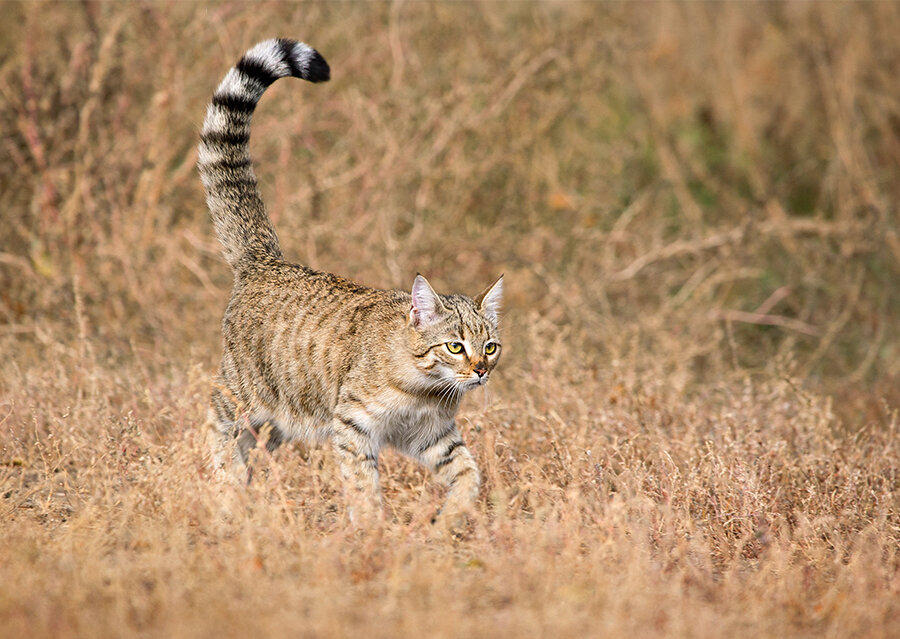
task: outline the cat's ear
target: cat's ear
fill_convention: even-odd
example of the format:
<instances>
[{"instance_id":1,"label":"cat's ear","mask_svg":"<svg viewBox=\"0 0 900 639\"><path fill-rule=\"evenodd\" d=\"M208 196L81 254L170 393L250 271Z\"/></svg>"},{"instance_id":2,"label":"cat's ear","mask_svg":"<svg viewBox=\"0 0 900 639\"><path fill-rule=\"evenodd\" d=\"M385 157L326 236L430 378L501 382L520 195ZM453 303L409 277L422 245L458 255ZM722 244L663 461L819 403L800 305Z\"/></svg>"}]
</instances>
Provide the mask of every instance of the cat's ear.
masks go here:
<instances>
[{"instance_id":1,"label":"cat's ear","mask_svg":"<svg viewBox=\"0 0 900 639\"><path fill-rule=\"evenodd\" d=\"M441 318L445 310L438 295L427 281L421 274L417 274L411 290L412 301L409 313L409 320L415 328L422 328L435 323Z\"/></svg>"},{"instance_id":2,"label":"cat's ear","mask_svg":"<svg viewBox=\"0 0 900 639\"><path fill-rule=\"evenodd\" d=\"M502 302L503 286L503 274L496 281L476 297L474 301L478 304L482 312L488 320L497 325Z\"/></svg>"}]
</instances>

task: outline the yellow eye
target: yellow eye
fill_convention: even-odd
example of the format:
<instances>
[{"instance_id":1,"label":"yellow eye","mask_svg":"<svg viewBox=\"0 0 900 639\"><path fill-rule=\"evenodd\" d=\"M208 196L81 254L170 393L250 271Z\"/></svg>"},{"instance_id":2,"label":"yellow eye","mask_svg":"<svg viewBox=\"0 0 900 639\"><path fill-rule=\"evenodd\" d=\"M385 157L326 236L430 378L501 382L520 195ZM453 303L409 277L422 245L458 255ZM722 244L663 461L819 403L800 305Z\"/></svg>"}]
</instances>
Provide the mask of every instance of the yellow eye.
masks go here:
<instances>
[{"instance_id":1,"label":"yellow eye","mask_svg":"<svg viewBox=\"0 0 900 639\"><path fill-rule=\"evenodd\" d=\"M451 343L446 343L446 347L451 354L458 354L462 352L464 348L463 344L458 342L449 342Z\"/></svg>"},{"instance_id":2,"label":"yellow eye","mask_svg":"<svg viewBox=\"0 0 900 639\"><path fill-rule=\"evenodd\" d=\"M498 346L495 342L491 342L486 344L484 348L484 353L487 355L493 355L497 350Z\"/></svg>"}]
</instances>

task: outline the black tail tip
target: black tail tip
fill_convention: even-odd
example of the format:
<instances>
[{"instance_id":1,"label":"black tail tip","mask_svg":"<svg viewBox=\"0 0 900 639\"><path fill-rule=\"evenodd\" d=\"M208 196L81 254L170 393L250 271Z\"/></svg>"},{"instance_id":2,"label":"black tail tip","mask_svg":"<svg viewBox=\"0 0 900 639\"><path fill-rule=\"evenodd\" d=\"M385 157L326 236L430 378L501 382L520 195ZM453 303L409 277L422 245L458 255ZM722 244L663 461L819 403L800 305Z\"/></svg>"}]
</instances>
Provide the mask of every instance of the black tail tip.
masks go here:
<instances>
[{"instance_id":1,"label":"black tail tip","mask_svg":"<svg viewBox=\"0 0 900 639\"><path fill-rule=\"evenodd\" d=\"M305 79L313 83L324 82L330 80L330 68L328 64L322 56L317 51L313 50L310 55L306 71L306 75Z\"/></svg>"}]
</instances>

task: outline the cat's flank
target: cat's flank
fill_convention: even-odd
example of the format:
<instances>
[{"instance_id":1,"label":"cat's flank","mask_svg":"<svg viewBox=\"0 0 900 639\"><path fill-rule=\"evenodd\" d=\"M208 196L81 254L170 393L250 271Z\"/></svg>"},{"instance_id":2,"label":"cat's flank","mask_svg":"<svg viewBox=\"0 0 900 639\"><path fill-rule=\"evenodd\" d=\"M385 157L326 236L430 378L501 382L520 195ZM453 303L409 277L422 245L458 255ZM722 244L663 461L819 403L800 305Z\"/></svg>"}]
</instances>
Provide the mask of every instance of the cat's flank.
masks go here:
<instances>
[{"instance_id":1,"label":"cat's flank","mask_svg":"<svg viewBox=\"0 0 900 639\"><path fill-rule=\"evenodd\" d=\"M212 413L216 426L214 458L217 468L233 462L246 466L250 449L263 442L270 451L287 440L330 440L338 457L352 512L380 512L378 458L380 449L390 445L420 461L449 489L443 513L461 513L472 507L479 491L479 471L454 422L462 394L486 383L501 354L498 321L502 292L502 277L476 297L437 294L422 275L416 275L410 291L372 289L338 276L285 261L254 177L248 145L252 112L267 87L280 77L295 76L315 83L329 80L329 66L317 52L305 44L287 39L273 39L256 44L226 75L213 96L202 130L198 162L214 226L236 280L223 322L224 349L219 378L212 396Z\"/></svg>"}]
</instances>

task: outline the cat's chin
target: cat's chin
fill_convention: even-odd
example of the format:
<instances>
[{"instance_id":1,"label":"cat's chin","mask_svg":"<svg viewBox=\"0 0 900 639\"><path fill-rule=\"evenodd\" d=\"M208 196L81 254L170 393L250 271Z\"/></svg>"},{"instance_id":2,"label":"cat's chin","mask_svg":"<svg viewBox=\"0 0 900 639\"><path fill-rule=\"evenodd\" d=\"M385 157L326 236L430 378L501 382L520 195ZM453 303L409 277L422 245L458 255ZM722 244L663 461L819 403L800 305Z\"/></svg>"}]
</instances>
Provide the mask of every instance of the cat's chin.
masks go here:
<instances>
[{"instance_id":1,"label":"cat's chin","mask_svg":"<svg viewBox=\"0 0 900 639\"><path fill-rule=\"evenodd\" d=\"M482 378L474 379L469 378L462 380L460 380L457 384L459 388L463 391L469 391L484 385L487 383L488 379L485 377L480 377Z\"/></svg>"}]
</instances>

